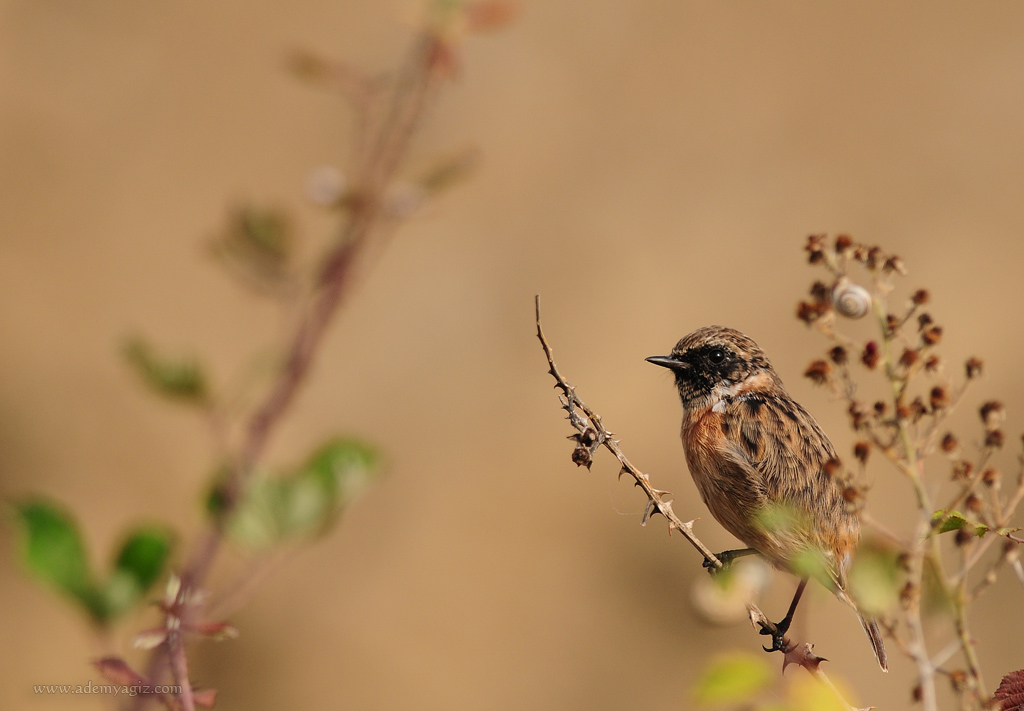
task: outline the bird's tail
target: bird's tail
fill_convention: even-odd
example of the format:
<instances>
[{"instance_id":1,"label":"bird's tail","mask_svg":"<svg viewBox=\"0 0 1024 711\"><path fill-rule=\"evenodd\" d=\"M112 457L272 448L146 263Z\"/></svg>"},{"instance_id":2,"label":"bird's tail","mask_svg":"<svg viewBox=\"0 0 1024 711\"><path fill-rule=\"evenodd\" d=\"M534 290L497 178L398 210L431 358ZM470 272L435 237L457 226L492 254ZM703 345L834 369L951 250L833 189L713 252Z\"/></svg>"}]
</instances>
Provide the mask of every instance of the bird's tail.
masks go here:
<instances>
[{"instance_id":1,"label":"bird's tail","mask_svg":"<svg viewBox=\"0 0 1024 711\"><path fill-rule=\"evenodd\" d=\"M857 614L860 622L871 643L875 657L882 671L887 673L887 657L883 642L877 622L875 620L865 618L858 610Z\"/></svg>"},{"instance_id":2,"label":"bird's tail","mask_svg":"<svg viewBox=\"0 0 1024 711\"><path fill-rule=\"evenodd\" d=\"M855 611L862 626L870 642L877 661L880 667L883 672L888 672L887 657L879 627L875 620L866 617L860 612L852 598L842 588L836 591L837 597L847 604Z\"/></svg>"}]
</instances>

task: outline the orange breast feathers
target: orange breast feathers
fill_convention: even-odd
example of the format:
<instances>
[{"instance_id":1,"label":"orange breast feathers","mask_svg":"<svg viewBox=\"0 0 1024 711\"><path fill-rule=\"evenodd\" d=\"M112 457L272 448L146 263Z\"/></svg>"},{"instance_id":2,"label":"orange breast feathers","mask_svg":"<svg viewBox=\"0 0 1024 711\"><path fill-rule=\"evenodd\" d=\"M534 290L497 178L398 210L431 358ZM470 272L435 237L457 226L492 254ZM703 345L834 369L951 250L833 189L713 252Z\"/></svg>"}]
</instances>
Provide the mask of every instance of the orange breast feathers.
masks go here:
<instances>
[{"instance_id":1,"label":"orange breast feathers","mask_svg":"<svg viewBox=\"0 0 1024 711\"><path fill-rule=\"evenodd\" d=\"M766 500L763 483L755 468L739 466L735 458L729 455L731 445L722 428L723 415L709 408L698 412L689 412L684 416L681 434L684 450L691 475L704 502L716 520L727 530L746 544L765 552L770 548L758 523L758 515Z\"/></svg>"}]
</instances>

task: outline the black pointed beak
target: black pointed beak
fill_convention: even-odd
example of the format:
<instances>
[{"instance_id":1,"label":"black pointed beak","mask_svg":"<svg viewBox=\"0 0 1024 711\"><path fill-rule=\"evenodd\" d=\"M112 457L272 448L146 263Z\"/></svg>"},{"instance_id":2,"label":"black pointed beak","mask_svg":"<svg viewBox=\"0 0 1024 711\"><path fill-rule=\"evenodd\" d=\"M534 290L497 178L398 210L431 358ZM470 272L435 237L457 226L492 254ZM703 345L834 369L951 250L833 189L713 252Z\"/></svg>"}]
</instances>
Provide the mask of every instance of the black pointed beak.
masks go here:
<instances>
[{"instance_id":1,"label":"black pointed beak","mask_svg":"<svg viewBox=\"0 0 1024 711\"><path fill-rule=\"evenodd\" d=\"M654 356L646 358L646 361L654 364L674 370L685 370L690 368L690 365L674 356Z\"/></svg>"}]
</instances>

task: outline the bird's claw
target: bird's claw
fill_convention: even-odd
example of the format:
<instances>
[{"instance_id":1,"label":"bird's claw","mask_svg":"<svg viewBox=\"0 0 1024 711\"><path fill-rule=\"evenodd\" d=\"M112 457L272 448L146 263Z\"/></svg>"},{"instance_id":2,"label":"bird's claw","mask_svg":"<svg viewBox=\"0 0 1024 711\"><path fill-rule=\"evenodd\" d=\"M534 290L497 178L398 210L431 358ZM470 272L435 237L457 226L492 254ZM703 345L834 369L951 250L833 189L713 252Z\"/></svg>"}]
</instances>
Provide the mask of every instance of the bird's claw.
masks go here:
<instances>
[{"instance_id":1,"label":"bird's claw","mask_svg":"<svg viewBox=\"0 0 1024 711\"><path fill-rule=\"evenodd\" d=\"M772 645L770 648L762 645L763 650L768 653L779 651L786 652L788 647L788 641L785 636L787 630L781 628L777 625L768 626L763 624L760 631L760 635L771 636L772 640Z\"/></svg>"}]
</instances>

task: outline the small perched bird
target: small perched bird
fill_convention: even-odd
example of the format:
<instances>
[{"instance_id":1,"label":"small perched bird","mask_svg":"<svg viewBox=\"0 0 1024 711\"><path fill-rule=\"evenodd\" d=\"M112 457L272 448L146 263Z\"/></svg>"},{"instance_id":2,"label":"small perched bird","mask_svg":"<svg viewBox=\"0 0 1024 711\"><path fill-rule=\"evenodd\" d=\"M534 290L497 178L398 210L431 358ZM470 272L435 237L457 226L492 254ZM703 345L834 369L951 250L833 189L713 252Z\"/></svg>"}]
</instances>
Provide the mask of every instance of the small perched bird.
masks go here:
<instances>
[{"instance_id":1,"label":"small perched bird","mask_svg":"<svg viewBox=\"0 0 1024 711\"><path fill-rule=\"evenodd\" d=\"M749 547L716 555L726 565L739 556L758 553L778 568L802 577L786 617L772 629L761 629L774 640L770 651L786 650L785 636L808 579L808 560L817 560L820 581L855 610L868 637L881 670L887 671L887 658L877 623L864 617L846 591L849 566L861 535L857 515L846 508L841 484L826 470L826 464L838 457L832 444L812 416L792 399L764 353L752 339L733 329L709 325L682 338L668 356L651 357L646 360L673 371L683 407L681 438L689 469L704 503L722 526Z\"/></svg>"}]
</instances>

